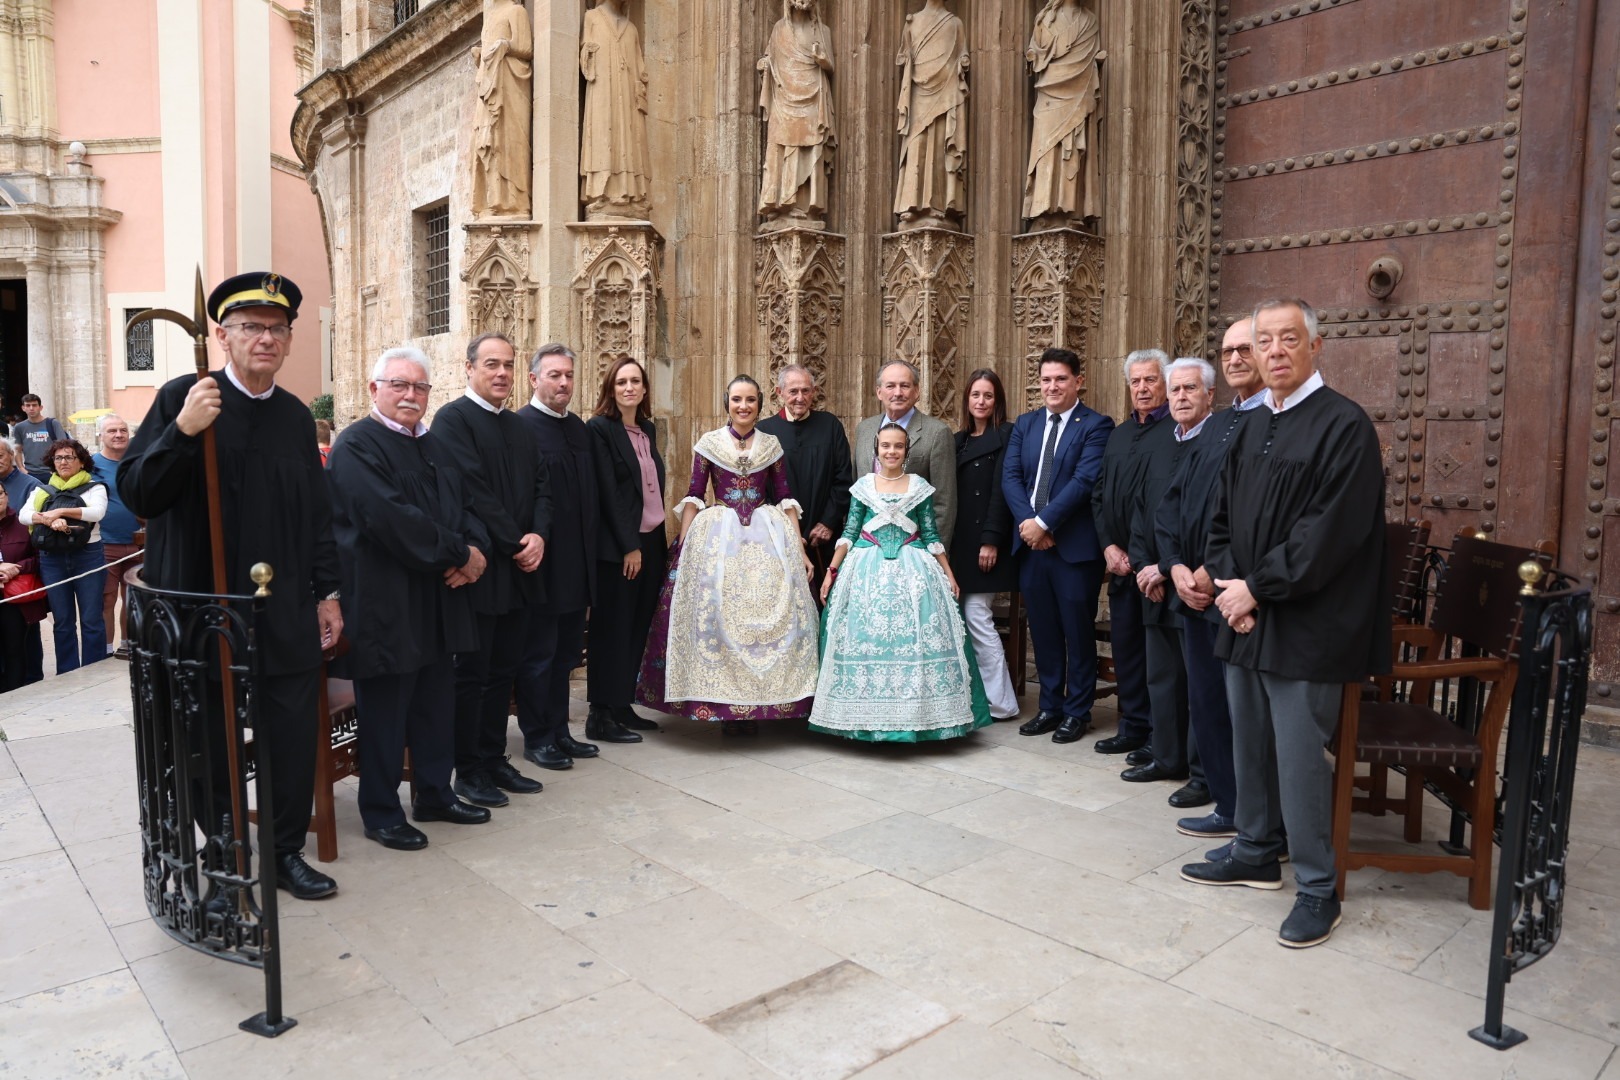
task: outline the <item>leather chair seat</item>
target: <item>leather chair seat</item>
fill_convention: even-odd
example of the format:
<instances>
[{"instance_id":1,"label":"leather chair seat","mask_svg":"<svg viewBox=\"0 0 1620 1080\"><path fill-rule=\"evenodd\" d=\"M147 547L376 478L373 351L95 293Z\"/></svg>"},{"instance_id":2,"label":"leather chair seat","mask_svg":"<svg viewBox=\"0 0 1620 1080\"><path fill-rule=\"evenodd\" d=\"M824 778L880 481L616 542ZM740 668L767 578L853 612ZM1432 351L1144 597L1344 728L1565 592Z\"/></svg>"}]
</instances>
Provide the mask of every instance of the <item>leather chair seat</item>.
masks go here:
<instances>
[{"instance_id":1,"label":"leather chair seat","mask_svg":"<svg viewBox=\"0 0 1620 1080\"><path fill-rule=\"evenodd\" d=\"M1362 761L1391 766L1399 766L1424 770L1478 768L1482 757L1481 747L1469 733L1429 708L1409 703L1374 703L1362 701L1357 739L1357 756Z\"/></svg>"}]
</instances>

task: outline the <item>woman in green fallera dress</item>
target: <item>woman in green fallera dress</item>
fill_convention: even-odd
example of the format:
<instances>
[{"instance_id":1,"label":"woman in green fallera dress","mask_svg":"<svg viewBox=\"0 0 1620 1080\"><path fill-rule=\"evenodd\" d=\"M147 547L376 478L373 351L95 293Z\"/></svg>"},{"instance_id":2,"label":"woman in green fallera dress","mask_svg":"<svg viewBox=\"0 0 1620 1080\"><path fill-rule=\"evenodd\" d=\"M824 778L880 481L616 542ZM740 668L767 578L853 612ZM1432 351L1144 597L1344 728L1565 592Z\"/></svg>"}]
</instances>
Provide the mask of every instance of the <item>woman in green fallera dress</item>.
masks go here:
<instances>
[{"instance_id":1,"label":"woman in green fallera dress","mask_svg":"<svg viewBox=\"0 0 1620 1080\"><path fill-rule=\"evenodd\" d=\"M876 440L877 472L861 477L851 488L851 509L823 586L822 657L809 729L872 742L916 742L954 738L993 723L957 599L959 593L935 522L930 482L904 470L909 439L904 428L891 424L880 429Z\"/></svg>"}]
</instances>

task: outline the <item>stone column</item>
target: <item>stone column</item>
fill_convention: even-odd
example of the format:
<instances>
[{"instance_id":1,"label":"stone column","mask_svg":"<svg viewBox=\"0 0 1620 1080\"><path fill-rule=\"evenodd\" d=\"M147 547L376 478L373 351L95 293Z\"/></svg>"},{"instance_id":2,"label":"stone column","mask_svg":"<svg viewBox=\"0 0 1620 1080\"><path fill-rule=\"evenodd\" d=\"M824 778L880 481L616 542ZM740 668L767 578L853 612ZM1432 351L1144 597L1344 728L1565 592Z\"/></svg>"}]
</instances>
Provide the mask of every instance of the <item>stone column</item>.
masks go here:
<instances>
[{"instance_id":1,"label":"stone column","mask_svg":"<svg viewBox=\"0 0 1620 1080\"><path fill-rule=\"evenodd\" d=\"M1098 331L1102 321L1104 282L1104 240L1093 234L1067 228L1021 234L1012 239L1012 268L1013 318L1017 331L1017 353L1022 359L1019 385L1008 385L1008 393L1020 410L1039 407L1039 358L1044 348L1069 348L1081 357L1083 375L1094 378L1093 366L1099 349ZM1100 398L1090 381L1083 396L1091 407L1110 414L1110 401Z\"/></svg>"},{"instance_id":2,"label":"stone column","mask_svg":"<svg viewBox=\"0 0 1620 1080\"><path fill-rule=\"evenodd\" d=\"M626 356L639 360L649 372L661 352L657 338L657 317L663 237L649 221L593 221L568 224L575 246L572 325L582 370L577 373L576 399L584 409L610 362Z\"/></svg>"},{"instance_id":3,"label":"stone column","mask_svg":"<svg viewBox=\"0 0 1620 1080\"><path fill-rule=\"evenodd\" d=\"M920 406L931 415L948 418L957 412L962 381L967 373L963 361L969 342L969 326L974 284L974 237L952 230L930 227L885 234L881 239L881 264L883 268L883 359L903 359L915 365L921 374Z\"/></svg>"},{"instance_id":4,"label":"stone column","mask_svg":"<svg viewBox=\"0 0 1620 1080\"><path fill-rule=\"evenodd\" d=\"M324 152L331 163L317 174L323 178L323 199L333 271L332 287L336 317L333 339L333 356L344 360L333 367L334 416L342 424L364 415L369 409L367 383L372 360L366 322L375 301L365 298L366 184L365 137L369 121L363 112L347 114L323 132Z\"/></svg>"},{"instance_id":5,"label":"stone column","mask_svg":"<svg viewBox=\"0 0 1620 1080\"><path fill-rule=\"evenodd\" d=\"M28 384L31 391L41 397L46 415L54 415L65 399L57 383L56 344L55 339L51 265L46 258L24 258L27 301Z\"/></svg>"},{"instance_id":6,"label":"stone column","mask_svg":"<svg viewBox=\"0 0 1620 1080\"><path fill-rule=\"evenodd\" d=\"M761 352L767 357L770 383L784 366L800 364L814 372L820 401L828 394L829 359L842 356L842 332L846 271L846 238L840 234L805 228L791 228L757 235L755 242L755 293Z\"/></svg>"}]
</instances>

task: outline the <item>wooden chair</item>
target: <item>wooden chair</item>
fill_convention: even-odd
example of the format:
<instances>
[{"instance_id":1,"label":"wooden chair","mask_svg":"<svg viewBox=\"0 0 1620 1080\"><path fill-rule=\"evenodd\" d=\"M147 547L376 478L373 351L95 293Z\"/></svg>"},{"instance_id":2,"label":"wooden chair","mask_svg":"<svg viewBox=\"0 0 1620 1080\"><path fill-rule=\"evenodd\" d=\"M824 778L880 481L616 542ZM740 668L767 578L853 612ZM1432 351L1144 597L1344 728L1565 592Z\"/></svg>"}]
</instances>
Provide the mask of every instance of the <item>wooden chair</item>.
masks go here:
<instances>
[{"instance_id":1,"label":"wooden chair","mask_svg":"<svg viewBox=\"0 0 1620 1080\"><path fill-rule=\"evenodd\" d=\"M1389 563L1391 569L1394 619L1398 623L1422 623L1427 600L1425 584L1432 524L1426 520L1413 523L1404 521L1387 523L1386 528Z\"/></svg>"},{"instance_id":2,"label":"wooden chair","mask_svg":"<svg viewBox=\"0 0 1620 1080\"><path fill-rule=\"evenodd\" d=\"M337 859L337 835L334 794L335 785L345 778L359 774L357 759L359 723L352 680L327 676L324 663L319 689L319 720L314 792L314 811L310 825L317 838L317 859L321 862L331 862ZM322 655L326 665L347 653L350 647L346 636L340 636L338 643ZM404 778L411 782L411 794L414 800L415 789L408 748L404 758Z\"/></svg>"},{"instance_id":3,"label":"wooden chair","mask_svg":"<svg viewBox=\"0 0 1620 1080\"><path fill-rule=\"evenodd\" d=\"M1519 630L1518 565L1538 552L1459 535L1438 586L1428 624L1397 624L1394 629L1398 660L1391 675L1378 680L1386 690L1396 681L1408 684L1407 700L1364 700L1362 683L1345 685L1335 752L1332 838L1338 861L1338 890L1343 896L1347 871L1370 865L1403 872L1449 872L1469 878L1468 903L1481 910L1490 907L1497 751L1517 676L1516 651ZM1469 844L1461 855L1355 851L1350 844L1351 811L1404 814L1404 838L1411 843L1421 842L1425 786L1429 784L1468 816ZM1473 679L1483 697L1476 730L1433 707L1462 695L1436 695L1443 683ZM1392 767L1406 771L1405 791L1399 800L1389 798L1380 779ZM1357 762L1369 763L1374 771L1369 795L1355 795ZM1470 655L1449 655L1451 645ZM1473 709L1459 708L1465 722Z\"/></svg>"},{"instance_id":4,"label":"wooden chair","mask_svg":"<svg viewBox=\"0 0 1620 1080\"><path fill-rule=\"evenodd\" d=\"M1014 592L998 595L992 605L992 618L1002 642L1012 684L1016 697L1022 698L1027 687L1028 645L1028 627L1023 613L1020 592Z\"/></svg>"}]
</instances>

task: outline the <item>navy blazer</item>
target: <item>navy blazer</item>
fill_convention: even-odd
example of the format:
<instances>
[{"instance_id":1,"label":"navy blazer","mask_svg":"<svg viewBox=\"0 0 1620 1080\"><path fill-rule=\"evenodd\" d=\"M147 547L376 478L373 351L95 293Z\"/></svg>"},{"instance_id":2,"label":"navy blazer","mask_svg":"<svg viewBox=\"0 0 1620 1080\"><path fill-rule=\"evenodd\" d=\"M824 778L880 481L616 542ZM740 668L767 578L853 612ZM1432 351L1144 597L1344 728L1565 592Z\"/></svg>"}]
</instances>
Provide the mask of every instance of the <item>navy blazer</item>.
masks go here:
<instances>
[{"instance_id":1,"label":"navy blazer","mask_svg":"<svg viewBox=\"0 0 1620 1080\"><path fill-rule=\"evenodd\" d=\"M1100 475L1106 443L1115 424L1112 419L1079 403L1062 431L1055 451L1054 474L1047 504L1038 514L1054 537L1058 554L1065 562L1074 563L1102 558L1091 510L1091 493ZM1037 515L1030 505L1048 423L1048 410L1044 407L1021 415L1013 426L1003 464L1003 492L1014 522L1014 553L1025 547L1017 526Z\"/></svg>"}]
</instances>

